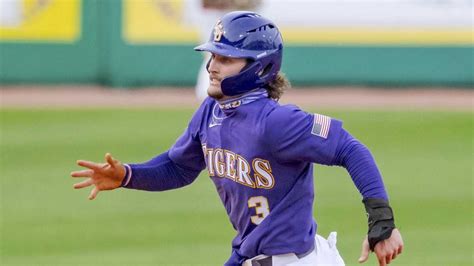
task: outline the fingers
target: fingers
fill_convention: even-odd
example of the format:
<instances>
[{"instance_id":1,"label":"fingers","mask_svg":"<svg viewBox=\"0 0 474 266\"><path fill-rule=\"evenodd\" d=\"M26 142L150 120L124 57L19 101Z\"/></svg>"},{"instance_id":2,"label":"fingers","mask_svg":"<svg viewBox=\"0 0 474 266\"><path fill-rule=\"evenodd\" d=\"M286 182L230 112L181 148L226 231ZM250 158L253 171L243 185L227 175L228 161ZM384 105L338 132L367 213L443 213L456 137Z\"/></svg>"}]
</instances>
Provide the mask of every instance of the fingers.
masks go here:
<instances>
[{"instance_id":1,"label":"fingers","mask_svg":"<svg viewBox=\"0 0 474 266\"><path fill-rule=\"evenodd\" d=\"M84 160L78 160L77 163L80 166L85 167L90 169L78 171L71 172L71 177L89 177L87 180L74 184L74 188L78 189L90 186L99 181L105 178L105 179L109 178L111 170L115 172L117 171L115 169L120 162L114 159L110 153L106 153L105 156L106 164L93 162ZM91 191L88 198L91 200L95 199L100 191L96 184ZM113 170L109 168L114 168Z\"/></svg>"},{"instance_id":2,"label":"fingers","mask_svg":"<svg viewBox=\"0 0 474 266\"><path fill-rule=\"evenodd\" d=\"M397 252L394 252L392 256L391 255L391 260L397 259L396 258L398 254Z\"/></svg>"},{"instance_id":3,"label":"fingers","mask_svg":"<svg viewBox=\"0 0 474 266\"><path fill-rule=\"evenodd\" d=\"M110 153L106 153L105 155L105 159L108 164L113 168L115 168L117 163L117 160L114 159Z\"/></svg>"},{"instance_id":4,"label":"fingers","mask_svg":"<svg viewBox=\"0 0 474 266\"><path fill-rule=\"evenodd\" d=\"M391 259L394 260L398 255L402 253L403 247L403 245L400 245L394 252Z\"/></svg>"},{"instance_id":5,"label":"fingers","mask_svg":"<svg viewBox=\"0 0 474 266\"><path fill-rule=\"evenodd\" d=\"M386 241L381 242L376 245L375 252L377 256L379 263L380 266L390 264L400 253L403 247L402 245L396 245L398 246L392 245L394 244L389 241L385 240Z\"/></svg>"},{"instance_id":6,"label":"fingers","mask_svg":"<svg viewBox=\"0 0 474 266\"><path fill-rule=\"evenodd\" d=\"M390 264L392 258L392 254L389 254L385 256L385 260L386 264Z\"/></svg>"},{"instance_id":7,"label":"fingers","mask_svg":"<svg viewBox=\"0 0 474 266\"><path fill-rule=\"evenodd\" d=\"M94 173L94 171L90 169L86 169L88 170L83 170L71 172L71 176L74 177L92 177Z\"/></svg>"},{"instance_id":8,"label":"fingers","mask_svg":"<svg viewBox=\"0 0 474 266\"><path fill-rule=\"evenodd\" d=\"M95 199L98 194L100 190L96 187L94 187L89 196L88 199L91 200Z\"/></svg>"},{"instance_id":9,"label":"fingers","mask_svg":"<svg viewBox=\"0 0 474 266\"><path fill-rule=\"evenodd\" d=\"M363 241L362 246L361 254L358 260L359 263L363 263L367 260L369 256L370 250L367 238Z\"/></svg>"},{"instance_id":10,"label":"fingers","mask_svg":"<svg viewBox=\"0 0 474 266\"><path fill-rule=\"evenodd\" d=\"M80 189L86 187L87 187L93 184L93 180L90 178L88 178L88 179L78 183L74 184L73 188L74 187L76 189Z\"/></svg>"},{"instance_id":11,"label":"fingers","mask_svg":"<svg viewBox=\"0 0 474 266\"><path fill-rule=\"evenodd\" d=\"M392 243L390 249L390 250L387 254L386 258L387 264L391 263L391 261L392 261L396 258L399 253L399 246L394 243Z\"/></svg>"},{"instance_id":12,"label":"fingers","mask_svg":"<svg viewBox=\"0 0 474 266\"><path fill-rule=\"evenodd\" d=\"M386 261L384 256L380 256L379 258L378 256L379 266L386 266Z\"/></svg>"},{"instance_id":13,"label":"fingers","mask_svg":"<svg viewBox=\"0 0 474 266\"><path fill-rule=\"evenodd\" d=\"M83 160L79 160L78 159L77 164L80 166L88 168L94 170L99 170L101 168L101 164L96 163L88 161Z\"/></svg>"}]
</instances>

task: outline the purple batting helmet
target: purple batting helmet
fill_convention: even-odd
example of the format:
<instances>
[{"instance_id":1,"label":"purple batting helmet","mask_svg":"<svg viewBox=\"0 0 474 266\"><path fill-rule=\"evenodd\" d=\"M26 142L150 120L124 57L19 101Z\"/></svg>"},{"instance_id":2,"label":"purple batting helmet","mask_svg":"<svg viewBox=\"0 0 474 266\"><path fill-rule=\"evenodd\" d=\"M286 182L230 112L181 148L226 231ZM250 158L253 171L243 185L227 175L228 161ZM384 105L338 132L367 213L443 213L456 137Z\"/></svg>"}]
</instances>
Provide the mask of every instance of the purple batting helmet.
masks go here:
<instances>
[{"instance_id":1,"label":"purple batting helmet","mask_svg":"<svg viewBox=\"0 0 474 266\"><path fill-rule=\"evenodd\" d=\"M216 24L208 42L194 48L197 51L206 51L223 56L237 58L247 58L249 62L240 73L224 78L221 83L221 87L224 95L232 96L244 93L256 88L261 87L275 79L281 67L282 57L283 43L281 35L275 24L271 21L254 12L244 11L236 11L225 14Z\"/></svg>"}]
</instances>

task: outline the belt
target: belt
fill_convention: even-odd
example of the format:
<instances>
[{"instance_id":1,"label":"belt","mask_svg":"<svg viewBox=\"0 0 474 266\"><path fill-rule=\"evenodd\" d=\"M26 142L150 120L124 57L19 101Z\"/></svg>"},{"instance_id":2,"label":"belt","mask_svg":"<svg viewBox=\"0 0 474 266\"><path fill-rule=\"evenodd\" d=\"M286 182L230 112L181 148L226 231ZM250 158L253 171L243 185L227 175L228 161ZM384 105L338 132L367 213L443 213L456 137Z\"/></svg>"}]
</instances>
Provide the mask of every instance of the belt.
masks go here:
<instances>
[{"instance_id":1,"label":"belt","mask_svg":"<svg viewBox=\"0 0 474 266\"><path fill-rule=\"evenodd\" d=\"M254 266L272 266L272 256L267 257L262 259L255 259L251 260L251 265ZM308 255L315 250L315 245L313 245L308 251L300 254L295 254L298 258L299 259L300 259Z\"/></svg>"}]
</instances>

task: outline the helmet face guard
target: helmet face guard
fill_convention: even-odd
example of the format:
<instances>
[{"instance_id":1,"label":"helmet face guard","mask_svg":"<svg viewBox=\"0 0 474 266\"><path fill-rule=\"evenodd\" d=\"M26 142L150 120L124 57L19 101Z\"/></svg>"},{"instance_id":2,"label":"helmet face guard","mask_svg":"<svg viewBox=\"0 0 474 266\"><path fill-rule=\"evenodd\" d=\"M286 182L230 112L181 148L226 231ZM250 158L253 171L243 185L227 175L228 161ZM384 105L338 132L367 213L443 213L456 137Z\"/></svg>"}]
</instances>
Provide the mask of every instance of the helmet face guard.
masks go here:
<instances>
[{"instance_id":1,"label":"helmet face guard","mask_svg":"<svg viewBox=\"0 0 474 266\"><path fill-rule=\"evenodd\" d=\"M227 57L238 58L246 58L250 62L238 74L224 78L221 83L223 95L232 96L241 94L265 85L275 79L281 67L283 43L280 32L273 22L253 12L241 11L235 11L224 15L216 24L208 42L196 47L195 51L205 51Z\"/></svg>"}]
</instances>

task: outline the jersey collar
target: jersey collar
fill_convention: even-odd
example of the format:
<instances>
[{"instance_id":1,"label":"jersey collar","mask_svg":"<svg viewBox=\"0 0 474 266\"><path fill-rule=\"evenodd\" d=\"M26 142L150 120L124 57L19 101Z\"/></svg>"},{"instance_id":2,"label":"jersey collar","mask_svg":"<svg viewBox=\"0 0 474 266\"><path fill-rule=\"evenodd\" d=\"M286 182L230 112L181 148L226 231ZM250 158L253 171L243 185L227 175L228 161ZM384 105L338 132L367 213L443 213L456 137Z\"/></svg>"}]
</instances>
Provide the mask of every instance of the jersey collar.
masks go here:
<instances>
[{"instance_id":1,"label":"jersey collar","mask_svg":"<svg viewBox=\"0 0 474 266\"><path fill-rule=\"evenodd\" d=\"M251 91L234 98L222 101L218 101L219 106L222 111L234 109L242 105L244 105L253 102L262 98L268 98L268 93L266 89L264 88L258 88L256 89Z\"/></svg>"}]
</instances>

